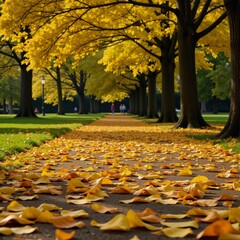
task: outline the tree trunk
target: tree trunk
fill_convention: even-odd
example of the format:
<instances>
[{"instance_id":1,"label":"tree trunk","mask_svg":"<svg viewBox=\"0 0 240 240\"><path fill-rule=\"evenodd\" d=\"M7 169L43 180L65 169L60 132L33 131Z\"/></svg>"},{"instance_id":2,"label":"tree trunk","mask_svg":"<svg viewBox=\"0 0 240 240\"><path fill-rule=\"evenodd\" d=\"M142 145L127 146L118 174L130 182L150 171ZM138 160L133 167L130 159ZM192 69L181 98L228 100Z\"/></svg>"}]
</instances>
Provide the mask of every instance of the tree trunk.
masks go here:
<instances>
[{"instance_id":1,"label":"tree trunk","mask_svg":"<svg viewBox=\"0 0 240 240\"><path fill-rule=\"evenodd\" d=\"M156 82L157 72L149 72L148 75L148 109L147 118L154 118L158 117L157 112L156 95Z\"/></svg>"},{"instance_id":2,"label":"tree trunk","mask_svg":"<svg viewBox=\"0 0 240 240\"><path fill-rule=\"evenodd\" d=\"M174 78L175 63L174 62L174 53L170 55L169 54L169 47L166 46L166 43L162 49L161 63L162 69L162 87L161 108L161 114L158 120L158 122L177 122L178 118L176 114L175 99Z\"/></svg>"},{"instance_id":3,"label":"tree trunk","mask_svg":"<svg viewBox=\"0 0 240 240\"><path fill-rule=\"evenodd\" d=\"M87 113L85 109L85 95L81 93L79 96L79 114L86 114Z\"/></svg>"},{"instance_id":4,"label":"tree trunk","mask_svg":"<svg viewBox=\"0 0 240 240\"><path fill-rule=\"evenodd\" d=\"M3 102L3 114L6 114L7 113L6 104L6 99L4 97Z\"/></svg>"},{"instance_id":5,"label":"tree trunk","mask_svg":"<svg viewBox=\"0 0 240 240\"><path fill-rule=\"evenodd\" d=\"M36 115L34 112L33 108L32 89L32 70L27 71L27 66L25 65L21 65L21 84L20 101L20 105L18 115L17 113L16 117L36 117Z\"/></svg>"},{"instance_id":6,"label":"tree trunk","mask_svg":"<svg viewBox=\"0 0 240 240\"><path fill-rule=\"evenodd\" d=\"M129 107L129 111L132 115L134 111L134 106L135 108L134 103L134 96L135 92L134 94L135 91L133 89L130 94Z\"/></svg>"},{"instance_id":7,"label":"tree trunk","mask_svg":"<svg viewBox=\"0 0 240 240\"><path fill-rule=\"evenodd\" d=\"M140 108L139 111L139 115L142 116L146 116L147 114L147 98L146 91L147 85L145 77L145 74L141 74L138 79L139 79L140 86L139 95L140 106L138 107Z\"/></svg>"},{"instance_id":8,"label":"tree trunk","mask_svg":"<svg viewBox=\"0 0 240 240\"><path fill-rule=\"evenodd\" d=\"M187 26L183 26L179 22L178 29L178 39L179 61L180 87L180 100L181 108L180 117L178 121L175 126L175 128L200 128L208 126L208 125L203 118L201 114L198 101L197 84L196 78L195 59L195 53L196 41L194 35L194 30Z\"/></svg>"},{"instance_id":9,"label":"tree trunk","mask_svg":"<svg viewBox=\"0 0 240 240\"><path fill-rule=\"evenodd\" d=\"M134 110L133 114L138 115L140 114L140 87L136 87L134 95Z\"/></svg>"},{"instance_id":10,"label":"tree trunk","mask_svg":"<svg viewBox=\"0 0 240 240\"><path fill-rule=\"evenodd\" d=\"M99 113L99 100L94 99L94 105L95 113Z\"/></svg>"},{"instance_id":11,"label":"tree trunk","mask_svg":"<svg viewBox=\"0 0 240 240\"><path fill-rule=\"evenodd\" d=\"M63 115L65 114L63 110L63 102L62 89L61 78L60 69L58 66L56 70L57 76L56 81L57 85L58 99L58 109L57 114L59 115Z\"/></svg>"},{"instance_id":12,"label":"tree trunk","mask_svg":"<svg viewBox=\"0 0 240 240\"><path fill-rule=\"evenodd\" d=\"M213 112L212 110L213 114L217 114L218 112L218 99L214 96L213 96L212 100L212 104Z\"/></svg>"},{"instance_id":13,"label":"tree trunk","mask_svg":"<svg viewBox=\"0 0 240 240\"><path fill-rule=\"evenodd\" d=\"M207 108L206 101L202 101L201 104L201 111L202 113L206 113L207 112Z\"/></svg>"},{"instance_id":14,"label":"tree trunk","mask_svg":"<svg viewBox=\"0 0 240 240\"><path fill-rule=\"evenodd\" d=\"M13 114L13 97L10 95L8 106L9 113L12 114Z\"/></svg>"},{"instance_id":15,"label":"tree trunk","mask_svg":"<svg viewBox=\"0 0 240 240\"><path fill-rule=\"evenodd\" d=\"M230 111L228 120L224 128L217 137L221 138L234 137L240 137L240 30L239 32L240 26L240 1L238 0L234 1L226 0L224 2L228 17L230 32L230 36L231 58L231 69L232 73L231 88L231 96Z\"/></svg>"},{"instance_id":16,"label":"tree trunk","mask_svg":"<svg viewBox=\"0 0 240 240\"><path fill-rule=\"evenodd\" d=\"M95 99L96 97L92 95L91 97L90 95L90 111L88 112L93 113L98 113L98 101Z\"/></svg>"}]
</instances>

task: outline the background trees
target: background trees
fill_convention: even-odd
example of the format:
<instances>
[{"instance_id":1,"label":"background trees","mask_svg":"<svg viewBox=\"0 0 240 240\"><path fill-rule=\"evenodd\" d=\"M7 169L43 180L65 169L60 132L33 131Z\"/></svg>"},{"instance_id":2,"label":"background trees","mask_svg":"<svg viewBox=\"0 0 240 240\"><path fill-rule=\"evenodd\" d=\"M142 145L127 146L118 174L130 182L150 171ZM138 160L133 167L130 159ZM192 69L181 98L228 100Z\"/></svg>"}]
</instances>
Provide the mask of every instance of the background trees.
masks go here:
<instances>
[{"instance_id":1,"label":"background trees","mask_svg":"<svg viewBox=\"0 0 240 240\"><path fill-rule=\"evenodd\" d=\"M102 61L107 71L112 71L115 75L107 75L103 68L100 74L109 80L105 81L91 72L87 75L91 84L86 84L86 92L94 98L109 101L116 99L122 99L127 96L145 96L138 90L141 85L143 91L143 76L147 77L148 82L150 77L161 72L162 86L162 104L160 121L176 121L175 107L173 98L174 94L174 81L175 57L178 56L177 68L179 72L180 80L181 112L180 117L175 127L205 127L209 125L203 120L200 112L196 76L196 55L201 48L202 53L211 52L214 56L221 50L226 50L227 41L224 37L221 42L210 34L214 31L222 36L227 34L227 27L225 22L226 12L222 1L209 0L205 1L198 0L192 1L114 1L107 1L101 0L97 4L87 0L79 2L61 1L63 2L45 0L40 3L36 1L29 1L23 2L6 0L2 5L2 14L0 18L1 33L5 41L9 40L17 47L11 48L22 53L21 64L28 70L24 73L31 75L31 71L52 65L59 68L70 58L72 67L70 74L76 69L80 61L93 53L104 50L104 55ZM224 1L228 14L231 32L236 38L232 25L236 25L237 19L232 20L233 15L230 2ZM154 105L148 106L148 112L138 103L138 114L146 114L150 116L154 114ZM231 103L238 102L236 91L237 85L233 79L232 86ZM236 65L232 64L232 71L236 74ZM27 91L24 95L31 93L30 84ZM155 81L149 81L148 85L149 91L151 84ZM109 56L111 52L115 53L114 58ZM233 57L232 61L237 62L237 58ZM84 73L83 69L77 72ZM230 112L233 117L236 113ZM150 97L147 102L152 102ZM232 47L236 44L232 42Z\"/></svg>"}]
</instances>

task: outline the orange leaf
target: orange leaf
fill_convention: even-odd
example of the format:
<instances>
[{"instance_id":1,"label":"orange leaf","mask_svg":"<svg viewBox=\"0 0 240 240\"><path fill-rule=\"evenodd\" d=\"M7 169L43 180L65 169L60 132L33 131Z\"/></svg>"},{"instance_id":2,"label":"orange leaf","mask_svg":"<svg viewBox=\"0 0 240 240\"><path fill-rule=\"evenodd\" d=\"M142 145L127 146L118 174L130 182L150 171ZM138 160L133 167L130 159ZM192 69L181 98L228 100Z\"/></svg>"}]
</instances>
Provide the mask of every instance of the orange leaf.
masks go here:
<instances>
[{"instance_id":1,"label":"orange leaf","mask_svg":"<svg viewBox=\"0 0 240 240\"><path fill-rule=\"evenodd\" d=\"M56 240L69 240L73 238L76 232L74 231L73 231L69 233L63 231L59 229L57 229L55 230Z\"/></svg>"},{"instance_id":2,"label":"orange leaf","mask_svg":"<svg viewBox=\"0 0 240 240\"><path fill-rule=\"evenodd\" d=\"M229 221L225 220L220 220L213 222L213 223L206 227L203 231L198 234L196 238L199 239L203 237L214 237L219 236L224 233L235 233L236 231L232 226Z\"/></svg>"},{"instance_id":3,"label":"orange leaf","mask_svg":"<svg viewBox=\"0 0 240 240\"><path fill-rule=\"evenodd\" d=\"M54 217L51 221L51 222L54 226L58 228L62 228L66 229L75 227L82 228L85 226L85 223L81 221L80 222L76 222L73 217L69 216L60 216L58 217Z\"/></svg>"},{"instance_id":4,"label":"orange leaf","mask_svg":"<svg viewBox=\"0 0 240 240\"><path fill-rule=\"evenodd\" d=\"M116 208L112 208L105 206L101 205L94 203L96 204L92 204L92 206L91 206L94 211L100 213L105 213L109 212L110 213L114 213L118 212L118 209Z\"/></svg>"}]
</instances>

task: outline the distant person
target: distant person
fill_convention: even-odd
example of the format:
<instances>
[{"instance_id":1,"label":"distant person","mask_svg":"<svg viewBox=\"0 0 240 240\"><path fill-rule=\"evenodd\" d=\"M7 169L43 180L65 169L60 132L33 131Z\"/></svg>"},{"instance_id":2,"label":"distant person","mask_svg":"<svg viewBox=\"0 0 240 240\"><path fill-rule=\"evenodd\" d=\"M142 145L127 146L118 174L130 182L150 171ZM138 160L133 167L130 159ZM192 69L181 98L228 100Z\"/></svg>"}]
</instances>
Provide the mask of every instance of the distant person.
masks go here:
<instances>
[{"instance_id":1,"label":"distant person","mask_svg":"<svg viewBox=\"0 0 240 240\"><path fill-rule=\"evenodd\" d=\"M115 104L113 103L112 102L111 109L112 114L116 113L115 112Z\"/></svg>"},{"instance_id":2,"label":"distant person","mask_svg":"<svg viewBox=\"0 0 240 240\"><path fill-rule=\"evenodd\" d=\"M126 110L126 105L124 104L122 104L122 114L125 114Z\"/></svg>"},{"instance_id":3,"label":"distant person","mask_svg":"<svg viewBox=\"0 0 240 240\"><path fill-rule=\"evenodd\" d=\"M77 109L78 111L77 107L74 107L74 112L77 113Z\"/></svg>"},{"instance_id":4,"label":"distant person","mask_svg":"<svg viewBox=\"0 0 240 240\"><path fill-rule=\"evenodd\" d=\"M36 107L34 111L35 114L39 113L39 111L37 107Z\"/></svg>"},{"instance_id":5,"label":"distant person","mask_svg":"<svg viewBox=\"0 0 240 240\"><path fill-rule=\"evenodd\" d=\"M123 104L121 104L119 108L121 114L123 114Z\"/></svg>"}]
</instances>

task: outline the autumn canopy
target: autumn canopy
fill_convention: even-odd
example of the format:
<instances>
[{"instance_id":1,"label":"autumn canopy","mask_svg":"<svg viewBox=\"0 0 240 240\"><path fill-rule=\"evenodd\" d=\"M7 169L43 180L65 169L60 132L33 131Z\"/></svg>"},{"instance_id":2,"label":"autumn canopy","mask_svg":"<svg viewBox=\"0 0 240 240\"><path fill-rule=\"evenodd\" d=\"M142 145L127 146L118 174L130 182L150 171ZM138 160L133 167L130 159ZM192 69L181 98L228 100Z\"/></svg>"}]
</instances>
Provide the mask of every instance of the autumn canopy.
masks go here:
<instances>
[{"instance_id":1,"label":"autumn canopy","mask_svg":"<svg viewBox=\"0 0 240 240\"><path fill-rule=\"evenodd\" d=\"M102 75L102 78L95 74L85 75L83 71L80 77L92 79L85 86L89 96L107 101L111 101L134 95L139 89L140 102L136 113L150 117L155 117L157 112L155 100L156 88L156 81L160 77L162 94L160 122L177 122L174 128L200 128L208 126L201 114L198 96L196 72L197 68L211 68L206 55L217 56L219 52L223 52L228 56L232 55L232 75L231 103L229 121L219 137L239 136L239 118L238 83L238 60L234 55L237 49L230 49L229 38L232 42L231 47L238 47L233 42L238 42L234 29L235 23L240 21L233 16L238 16L238 2L210 0L206 1L173 1L169 0L157 1L116 1L112 0L92 1L54 1L44 0L39 2L34 0L23 2L9 0L2 2L2 14L0 18L2 41L6 41L14 53L21 53L20 61L22 76L21 105L19 116L32 115L32 109L25 103L31 101L31 72L52 68L65 68L71 66L72 70L78 72L82 63L93 54L99 60L94 63L103 65L102 70L115 75ZM179 85L181 110L180 119L176 117L174 95L177 84ZM147 109L144 92L148 86L148 104ZM72 76L70 76L71 84L76 87ZM106 85L101 79L108 79ZM58 90L58 103L61 98ZM78 95L83 94L79 88Z\"/></svg>"}]
</instances>

